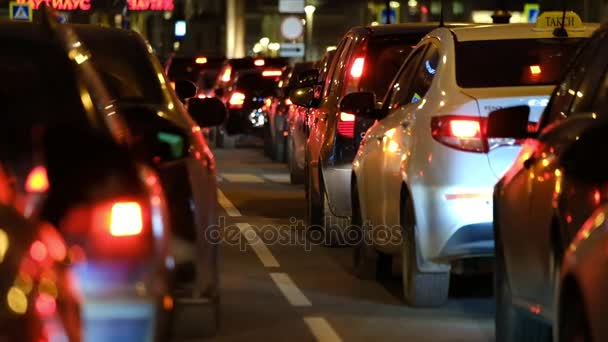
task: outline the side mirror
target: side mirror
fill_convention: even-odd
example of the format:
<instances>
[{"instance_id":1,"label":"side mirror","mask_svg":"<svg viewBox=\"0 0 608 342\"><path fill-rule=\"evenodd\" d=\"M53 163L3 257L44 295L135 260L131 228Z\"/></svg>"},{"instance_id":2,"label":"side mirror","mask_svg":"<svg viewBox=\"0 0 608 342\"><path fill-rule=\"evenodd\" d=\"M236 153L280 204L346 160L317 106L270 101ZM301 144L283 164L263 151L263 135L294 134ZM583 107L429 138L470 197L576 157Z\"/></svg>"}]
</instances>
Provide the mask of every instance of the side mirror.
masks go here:
<instances>
[{"instance_id":1,"label":"side mirror","mask_svg":"<svg viewBox=\"0 0 608 342\"><path fill-rule=\"evenodd\" d=\"M176 93L181 101L184 102L185 100L193 97L196 96L197 91L197 87L196 86L193 82L186 80L182 80L175 83L175 89Z\"/></svg>"},{"instance_id":2,"label":"side mirror","mask_svg":"<svg viewBox=\"0 0 608 342\"><path fill-rule=\"evenodd\" d=\"M311 69L298 74L298 87L311 87L318 84L319 82L319 77L320 73L318 69Z\"/></svg>"},{"instance_id":3,"label":"side mirror","mask_svg":"<svg viewBox=\"0 0 608 342\"><path fill-rule=\"evenodd\" d=\"M524 139L533 136L528 132L528 127L530 108L524 105L525 106L518 106L505 108L494 111L489 114L487 126L487 136L490 138L505 138Z\"/></svg>"},{"instance_id":4,"label":"side mirror","mask_svg":"<svg viewBox=\"0 0 608 342\"><path fill-rule=\"evenodd\" d=\"M355 92L345 95L341 100L339 104L339 111L355 115L355 116L365 118L372 119L376 120L381 119L380 111L376 109L376 100L375 95L371 92Z\"/></svg>"},{"instance_id":5,"label":"side mirror","mask_svg":"<svg viewBox=\"0 0 608 342\"><path fill-rule=\"evenodd\" d=\"M318 106L319 100L315 96L315 89L312 86L308 87L297 88L290 92L290 100L296 105L308 108L314 108Z\"/></svg>"},{"instance_id":6,"label":"side mirror","mask_svg":"<svg viewBox=\"0 0 608 342\"><path fill-rule=\"evenodd\" d=\"M226 106L218 99L213 97L201 99L194 97L186 100L186 106L190 114L196 123L201 127L208 127L217 126L223 123L227 115Z\"/></svg>"}]
</instances>

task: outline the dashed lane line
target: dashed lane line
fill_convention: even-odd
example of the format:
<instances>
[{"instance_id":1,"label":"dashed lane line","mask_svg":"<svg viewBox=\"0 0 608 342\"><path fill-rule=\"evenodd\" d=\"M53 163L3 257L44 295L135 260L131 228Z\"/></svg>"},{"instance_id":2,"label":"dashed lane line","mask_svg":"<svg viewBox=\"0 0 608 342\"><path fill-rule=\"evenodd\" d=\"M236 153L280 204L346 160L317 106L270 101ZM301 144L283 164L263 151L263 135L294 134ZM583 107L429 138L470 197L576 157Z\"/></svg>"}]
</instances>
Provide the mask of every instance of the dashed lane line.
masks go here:
<instances>
[{"instance_id":1,"label":"dashed lane line","mask_svg":"<svg viewBox=\"0 0 608 342\"><path fill-rule=\"evenodd\" d=\"M289 276L288 274L284 273L270 273L270 277L271 277L275 284L286 298L291 305L295 307L303 307L312 306L311 302L297 286Z\"/></svg>"},{"instance_id":2,"label":"dashed lane line","mask_svg":"<svg viewBox=\"0 0 608 342\"><path fill-rule=\"evenodd\" d=\"M222 191L218 189L217 191L218 199L218 203L223 207L226 212L228 216L235 217L237 217L242 216L240 212L234 205L225 195Z\"/></svg>"},{"instance_id":3,"label":"dashed lane line","mask_svg":"<svg viewBox=\"0 0 608 342\"><path fill-rule=\"evenodd\" d=\"M237 226L241 232L242 236L244 236L264 266L269 268L272 267L280 267L279 263L270 251L266 245L260 238L252 226L247 223L236 223Z\"/></svg>"},{"instance_id":4,"label":"dashed lane line","mask_svg":"<svg viewBox=\"0 0 608 342\"><path fill-rule=\"evenodd\" d=\"M322 317L304 317L304 321L312 333L315 337L317 341L322 342L341 342L342 340L326 319Z\"/></svg>"}]
</instances>

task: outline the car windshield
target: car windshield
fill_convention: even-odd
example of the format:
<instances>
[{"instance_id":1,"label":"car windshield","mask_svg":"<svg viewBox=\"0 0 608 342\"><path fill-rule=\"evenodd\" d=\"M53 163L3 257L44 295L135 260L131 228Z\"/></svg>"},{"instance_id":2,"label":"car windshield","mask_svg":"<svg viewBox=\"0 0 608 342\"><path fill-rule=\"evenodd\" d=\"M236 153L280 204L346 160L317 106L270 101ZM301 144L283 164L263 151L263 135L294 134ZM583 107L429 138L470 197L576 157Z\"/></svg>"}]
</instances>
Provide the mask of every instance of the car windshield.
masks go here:
<instances>
[{"instance_id":1,"label":"car windshield","mask_svg":"<svg viewBox=\"0 0 608 342\"><path fill-rule=\"evenodd\" d=\"M101 74L102 78L112 97L120 101L134 101L155 104L163 103L164 99L159 80L149 58L148 52L143 44L133 44L133 39L126 39L116 36L112 36L112 44L107 44L107 35L98 35L86 32L78 32L84 40L86 45L94 55L93 62L97 70ZM122 51L118 56L116 51Z\"/></svg>"},{"instance_id":2,"label":"car windshield","mask_svg":"<svg viewBox=\"0 0 608 342\"><path fill-rule=\"evenodd\" d=\"M533 85L552 85L557 83L583 39L519 39L505 40L471 41L457 43L456 50L456 77L458 85L464 88L507 87Z\"/></svg>"},{"instance_id":3,"label":"car windshield","mask_svg":"<svg viewBox=\"0 0 608 342\"><path fill-rule=\"evenodd\" d=\"M387 36L376 37L371 39L367 48L368 53L366 59L366 64L369 69L365 74L361 84L362 89L373 92L379 100L383 98L391 82L401 66L405 59L424 35L424 33L419 33L415 34Z\"/></svg>"},{"instance_id":4,"label":"car windshield","mask_svg":"<svg viewBox=\"0 0 608 342\"><path fill-rule=\"evenodd\" d=\"M12 47L0 51L0 113L2 113L0 121L0 147L4 158L9 157L17 157L25 154L29 155L33 130L39 127L61 126L82 127L89 125L83 108L79 91L75 86L74 74L69 66L67 58L63 58L60 51L56 51L50 46L43 44L29 43L24 40L0 39L0 45Z\"/></svg>"}]
</instances>

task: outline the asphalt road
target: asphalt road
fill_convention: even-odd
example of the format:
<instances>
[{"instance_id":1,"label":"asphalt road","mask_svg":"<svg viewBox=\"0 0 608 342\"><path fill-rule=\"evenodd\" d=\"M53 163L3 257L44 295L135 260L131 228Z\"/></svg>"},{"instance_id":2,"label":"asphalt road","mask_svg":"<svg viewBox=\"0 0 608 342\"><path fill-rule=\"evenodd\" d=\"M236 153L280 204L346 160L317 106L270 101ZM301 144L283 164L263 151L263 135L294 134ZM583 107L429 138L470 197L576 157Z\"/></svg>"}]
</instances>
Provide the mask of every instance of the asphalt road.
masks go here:
<instances>
[{"instance_id":1,"label":"asphalt road","mask_svg":"<svg viewBox=\"0 0 608 342\"><path fill-rule=\"evenodd\" d=\"M451 297L447 305L438 309L413 309L405 306L400 293L401 285L399 275L378 281L361 281L352 274L350 248L330 248L306 243L303 222L305 211L304 191L301 186L290 185L286 166L269 161L259 149L219 149L214 152L217 160L220 185L221 222L224 226L225 240L221 249L221 332L212 340L223 341L456 341L494 341L493 319L494 310L490 277L452 278Z\"/></svg>"}]
</instances>

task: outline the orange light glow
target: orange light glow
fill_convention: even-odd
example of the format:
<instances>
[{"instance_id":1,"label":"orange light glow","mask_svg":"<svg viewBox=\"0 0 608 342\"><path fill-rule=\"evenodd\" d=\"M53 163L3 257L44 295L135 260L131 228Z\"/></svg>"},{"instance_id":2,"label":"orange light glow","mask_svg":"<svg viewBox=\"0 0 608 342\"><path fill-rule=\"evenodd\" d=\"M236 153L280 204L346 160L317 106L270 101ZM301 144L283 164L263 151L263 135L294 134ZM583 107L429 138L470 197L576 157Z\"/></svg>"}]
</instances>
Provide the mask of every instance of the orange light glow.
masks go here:
<instances>
[{"instance_id":1,"label":"orange light glow","mask_svg":"<svg viewBox=\"0 0 608 342\"><path fill-rule=\"evenodd\" d=\"M201 93L202 94L198 94L197 97L200 99L205 99L207 96L206 95Z\"/></svg>"},{"instance_id":2,"label":"orange light glow","mask_svg":"<svg viewBox=\"0 0 608 342\"><path fill-rule=\"evenodd\" d=\"M279 70L266 70L262 72L262 76L265 77L274 77L281 76L282 72Z\"/></svg>"},{"instance_id":3,"label":"orange light glow","mask_svg":"<svg viewBox=\"0 0 608 342\"><path fill-rule=\"evenodd\" d=\"M293 103L288 97L285 101L285 104L288 106L292 105Z\"/></svg>"},{"instance_id":4,"label":"orange light glow","mask_svg":"<svg viewBox=\"0 0 608 342\"><path fill-rule=\"evenodd\" d=\"M168 295L165 295L163 298L163 308L168 311L174 308L174 302L172 297Z\"/></svg>"},{"instance_id":5,"label":"orange light glow","mask_svg":"<svg viewBox=\"0 0 608 342\"><path fill-rule=\"evenodd\" d=\"M599 190L595 190L593 195L594 203L595 205L599 205L601 200L601 195Z\"/></svg>"},{"instance_id":6,"label":"orange light glow","mask_svg":"<svg viewBox=\"0 0 608 342\"><path fill-rule=\"evenodd\" d=\"M356 117L354 116L356 115L344 112L341 112L340 115L340 121L347 122L354 122Z\"/></svg>"},{"instance_id":7,"label":"orange light glow","mask_svg":"<svg viewBox=\"0 0 608 342\"><path fill-rule=\"evenodd\" d=\"M480 122L475 120L450 120L450 126L451 132L454 137L461 138L473 138L479 136L481 132Z\"/></svg>"},{"instance_id":8,"label":"orange light glow","mask_svg":"<svg viewBox=\"0 0 608 342\"><path fill-rule=\"evenodd\" d=\"M231 108L240 108L243 106L246 97L245 94L238 92L234 92L231 96L229 102Z\"/></svg>"},{"instance_id":9,"label":"orange light glow","mask_svg":"<svg viewBox=\"0 0 608 342\"><path fill-rule=\"evenodd\" d=\"M32 193L40 193L45 192L49 189L49 185L46 168L42 166L34 167L28 176L26 182L26 191Z\"/></svg>"},{"instance_id":10,"label":"orange light glow","mask_svg":"<svg viewBox=\"0 0 608 342\"><path fill-rule=\"evenodd\" d=\"M362 75L364 70L365 58L363 57L359 57L354 60L354 61L351 67L350 74L353 78L360 78Z\"/></svg>"},{"instance_id":11,"label":"orange light glow","mask_svg":"<svg viewBox=\"0 0 608 342\"><path fill-rule=\"evenodd\" d=\"M170 82L170 85L172 89L175 89L175 82Z\"/></svg>"},{"instance_id":12,"label":"orange light glow","mask_svg":"<svg viewBox=\"0 0 608 342\"><path fill-rule=\"evenodd\" d=\"M265 64L265 60L263 59L257 59L254 61L254 65L257 66L264 66Z\"/></svg>"},{"instance_id":13,"label":"orange light glow","mask_svg":"<svg viewBox=\"0 0 608 342\"><path fill-rule=\"evenodd\" d=\"M142 232L143 225L142 210L139 204L135 202L121 202L113 204L111 214L110 233L114 236L128 236L137 235Z\"/></svg>"},{"instance_id":14,"label":"orange light glow","mask_svg":"<svg viewBox=\"0 0 608 342\"><path fill-rule=\"evenodd\" d=\"M47 258L48 252L47 248L41 241L37 240L32 243L32 244L30 248L30 255L35 261L40 262L44 261Z\"/></svg>"},{"instance_id":15,"label":"orange light glow","mask_svg":"<svg viewBox=\"0 0 608 342\"><path fill-rule=\"evenodd\" d=\"M231 79L232 69L231 67L227 67L222 75L221 80L223 82L229 82Z\"/></svg>"},{"instance_id":16,"label":"orange light glow","mask_svg":"<svg viewBox=\"0 0 608 342\"><path fill-rule=\"evenodd\" d=\"M542 72L542 70L540 66L538 65L531 65L530 67L530 71L532 75L540 75Z\"/></svg>"},{"instance_id":17,"label":"orange light glow","mask_svg":"<svg viewBox=\"0 0 608 342\"><path fill-rule=\"evenodd\" d=\"M206 64L207 62L207 58L205 57L200 57L196 58L195 62L198 64Z\"/></svg>"}]
</instances>

